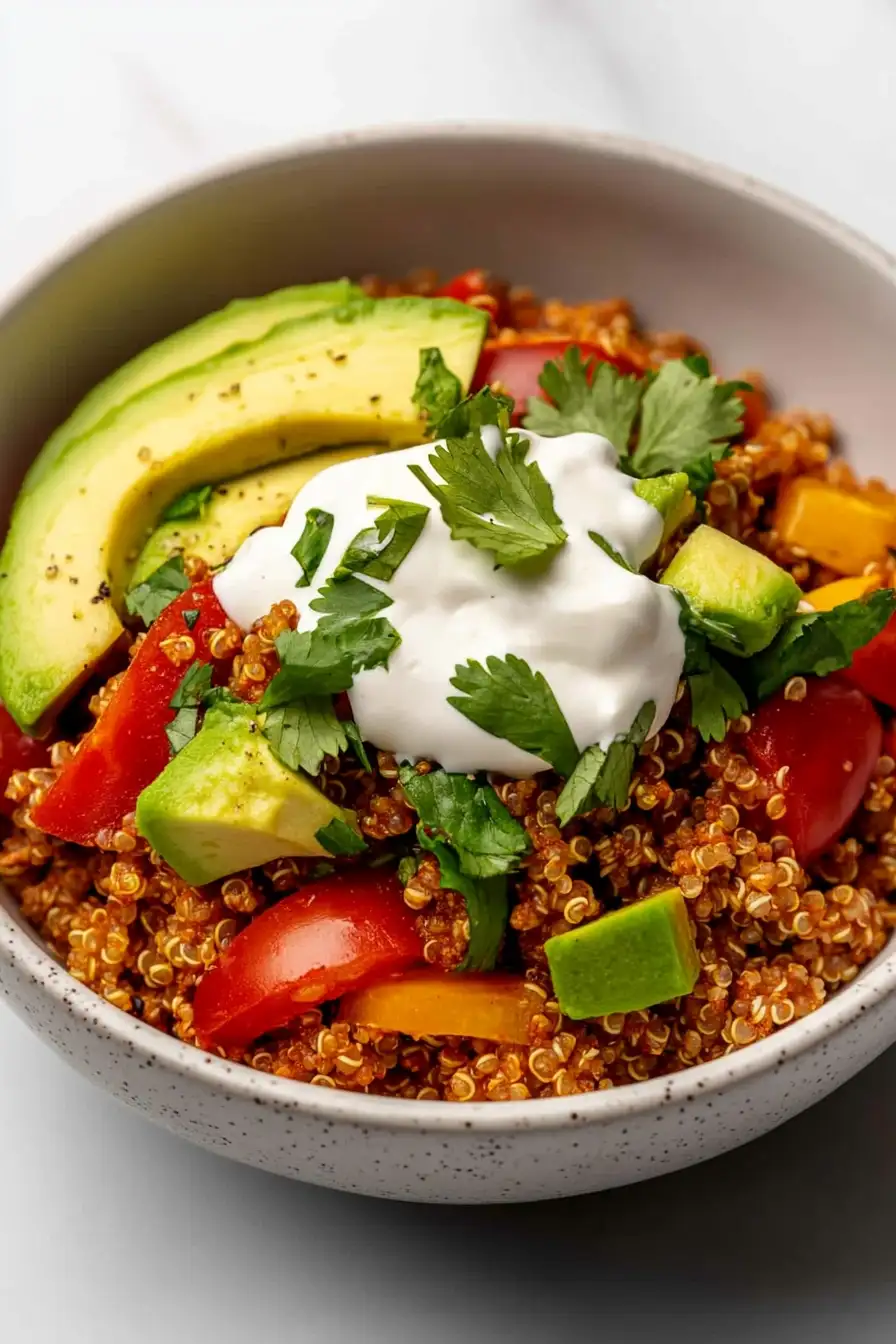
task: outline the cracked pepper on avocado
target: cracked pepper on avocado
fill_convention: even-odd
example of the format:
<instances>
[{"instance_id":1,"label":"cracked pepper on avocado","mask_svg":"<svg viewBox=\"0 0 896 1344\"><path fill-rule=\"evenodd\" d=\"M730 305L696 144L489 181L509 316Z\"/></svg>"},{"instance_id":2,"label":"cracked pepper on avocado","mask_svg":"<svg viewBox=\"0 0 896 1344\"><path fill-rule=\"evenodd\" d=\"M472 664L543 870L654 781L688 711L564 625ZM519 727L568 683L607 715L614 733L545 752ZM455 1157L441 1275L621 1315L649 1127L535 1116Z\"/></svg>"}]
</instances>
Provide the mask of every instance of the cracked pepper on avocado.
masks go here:
<instances>
[{"instance_id":1,"label":"cracked pepper on avocado","mask_svg":"<svg viewBox=\"0 0 896 1344\"><path fill-rule=\"evenodd\" d=\"M771 410L758 374L727 382L690 337L642 331L625 301L544 303L475 269L440 285L435 274L300 286L233 303L145 351L91 392L37 455L16 503L0 564L0 743L6 820L0 871L30 921L71 974L119 1008L179 1038L282 1078L432 1101L517 1100L600 1090L720 1058L816 1010L886 944L896 888L896 494L836 461L825 415Z\"/></svg>"}]
</instances>

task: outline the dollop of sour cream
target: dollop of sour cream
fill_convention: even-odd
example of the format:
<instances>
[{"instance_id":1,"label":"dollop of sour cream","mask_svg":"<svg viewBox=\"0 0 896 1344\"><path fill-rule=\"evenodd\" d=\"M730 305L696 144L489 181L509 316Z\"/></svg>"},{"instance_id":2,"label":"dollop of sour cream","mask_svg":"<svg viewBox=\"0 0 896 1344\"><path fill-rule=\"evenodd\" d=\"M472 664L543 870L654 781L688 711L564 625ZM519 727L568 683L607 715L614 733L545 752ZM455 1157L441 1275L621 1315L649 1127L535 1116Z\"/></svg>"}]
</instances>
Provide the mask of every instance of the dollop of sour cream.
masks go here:
<instances>
[{"instance_id":1,"label":"dollop of sour cream","mask_svg":"<svg viewBox=\"0 0 896 1344\"><path fill-rule=\"evenodd\" d=\"M453 541L435 500L407 468L418 463L432 479L431 444L333 465L310 480L298 493L282 526L262 529L251 536L214 580L215 593L230 617L245 630L283 599L299 606L301 630L313 629L319 617L310 607L357 533L371 525L383 506L368 506L368 495L426 504L431 510L419 539L388 583L362 577L388 594L394 604L382 612L402 637L387 666L359 673L348 696L363 739L403 760L427 759L455 772L489 771L523 779L549 767L547 762L479 728L448 703L456 664L515 654L544 675L566 717L580 751L627 733L645 701L657 705L651 732L659 730L671 711L685 658L678 603L672 591L615 563L588 535L597 531L636 571L659 546L663 525L660 513L633 492L634 481L619 470L616 451L605 437L583 432L550 439L526 432L531 445L526 461L537 462L553 490L555 507L569 538L542 572L530 577L495 565L493 556L464 541ZM290 553L301 535L308 509L326 509L336 520L327 550L310 588L296 588L302 571ZM500 444L497 430L483 430L483 443L493 456Z\"/></svg>"}]
</instances>

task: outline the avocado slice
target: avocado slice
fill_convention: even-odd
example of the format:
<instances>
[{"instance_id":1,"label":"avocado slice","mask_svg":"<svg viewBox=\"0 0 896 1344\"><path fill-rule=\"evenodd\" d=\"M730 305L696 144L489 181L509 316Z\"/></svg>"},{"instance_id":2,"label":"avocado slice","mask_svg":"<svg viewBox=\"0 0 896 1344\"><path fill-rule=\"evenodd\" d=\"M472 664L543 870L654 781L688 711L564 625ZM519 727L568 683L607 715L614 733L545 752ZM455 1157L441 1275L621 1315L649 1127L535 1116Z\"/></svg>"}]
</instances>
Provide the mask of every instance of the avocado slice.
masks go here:
<instances>
[{"instance_id":1,"label":"avocado slice","mask_svg":"<svg viewBox=\"0 0 896 1344\"><path fill-rule=\"evenodd\" d=\"M259 527L278 525L300 488L319 472L336 463L376 453L378 447L358 445L324 450L222 483L216 487L201 516L195 520L163 522L154 531L139 556L130 579L131 587L141 582L174 554L187 554L201 558L212 567L218 567L231 557L246 538Z\"/></svg>"},{"instance_id":2,"label":"avocado slice","mask_svg":"<svg viewBox=\"0 0 896 1344\"><path fill-rule=\"evenodd\" d=\"M292 458L322 445L379 442L393 447L413 445L426 437L412 399L422 347L437 346L465 389L472 377L488 319L482 311L454 300L407 297L381 300L364 299L277 326L258 341L238 346L151 387L107 416L87 435L71 444L50 472L20 498L0 559L0 697L21 727L40 733L60 705L122 636L121 599L134 563L155 520L172 500L190 487Z\"/></svg>"},{"instance_id":3,"label":"avocado slice","mask_svg":"<svg viewBox=\"0 0 896 1344\"><path fill-rule=\"evenodd\" d=\"M659 511L663 518L664 526L661 545L694 513L695 500L689 489L688 476L684 473L672 473L655 477L641 479L634 482L634 493Z\"/></svg>"},{"instance_id":4,"label":"avocado slice","mask_svg":"<svg viewBox=\"0 0 896 1344\"><path fill-rule=\"evenodd\" d=\"M285 288L257 298L236 300L145 349L91 390L78 405L68 419L54 431L29 470L22 487L23 492L30 491L45 477L69 446L89 432L108 414L148 388L192 366L202 363L238 343L257 340L278 324L329 307L341 305L361 296L362 291L346 279Z\"/></svg>"},{"instance_id":5,"label":"avocado slice","mask_svg":"<svg viewBox=\"0 0 896 1344\"><path fill-rule=\"evenodd\" d=\"M759 652L771 642L783 623L796 609L802 594L792 577L769 558L715 528L701 524L687 539L664 572L660 582L675 588L684 595L697 613L731 627L731 638L721 632L712 634L711 641L720 648L737 655L747 657Z\"/></svg>"},{"instance_id":6,"label":"avocado slice","mask_svg":"<svg viewBox=\"0 0 896 1344\"><path fill-rule=\"evenodd\" d=\"M189 884L198 886L284 856L322 856L329 853L315 837L318 830L339 819L357 833L355 814L332 803L306 776L295 773L279 762L262 732L255 710L243 702L223 701L209 708L199 732L138 797L136 815L138 831L175 871Z\"/></svg>"},{"instance_id":7,"label":"avocado slice","mask_svg":"<svg viewBox=\"0 0 896 1344\"><path fill-rule=\"evenodd\" d=\"M603 916L591 923L548 939L545 948L555 994L563 1013L576 1020L640 1010L692 992L700 970L700 960L690 928L686 904L679 888L673 887Z\"/></svg>"}]
</instances>

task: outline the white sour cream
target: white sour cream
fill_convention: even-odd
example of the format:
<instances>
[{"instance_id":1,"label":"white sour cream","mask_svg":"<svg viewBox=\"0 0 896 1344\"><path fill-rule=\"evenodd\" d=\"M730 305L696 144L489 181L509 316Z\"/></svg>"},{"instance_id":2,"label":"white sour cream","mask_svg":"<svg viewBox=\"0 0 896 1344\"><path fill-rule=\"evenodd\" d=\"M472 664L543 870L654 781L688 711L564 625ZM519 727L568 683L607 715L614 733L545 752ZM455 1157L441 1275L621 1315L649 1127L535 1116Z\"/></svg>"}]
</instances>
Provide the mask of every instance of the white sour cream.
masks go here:
<instances>
[{"instance_id":1,"label":"white sour cream","mask_svg":"<svg viewBox=\"0 0 896 1344\"><path fill-rule=\"evenodd\" d=\"M435 501L407 468L415 463L438 480L428 461L433 444L333 465L313 478L298 493L282 527L262 529L249 538L214 582L215 592L230 617L245 630L282 599L298 604L301 630L313 628L319 616L309 606L357 533L371 524L381 508L367 506L368 495L401 499L431 507L421 536L388 583L366 579L392 597L393 605L380 613L397 628L402 640L386 667L359 673L349 694L354 716L364 740L405 760L428 759L454 772L488 771L523 778L549 767L544 761L480 729L447 702L456 664L513 653L543 674L561 706L580 750L597 743L605 748L618 735L626 733L646 700L657 704L652 733L664 724L672 707L685 656L677 601L672 592L639 574L625 571L588 537L596 530L636 569L657 549L663 528L660 513L632 492L634 481L618 470L616 451L604 437L584 432L548 439L530 433L529 461L537 462L553 489L555 507L569 538L543 573L529 578L495 566L492 555L452 538ZM328 548L311 588L295 588L302 571L291 555L311 508L329 511L336 519ZM486 429L483 442L493 455L498 447L497 430Z\"/></svg>"}]
</instances>

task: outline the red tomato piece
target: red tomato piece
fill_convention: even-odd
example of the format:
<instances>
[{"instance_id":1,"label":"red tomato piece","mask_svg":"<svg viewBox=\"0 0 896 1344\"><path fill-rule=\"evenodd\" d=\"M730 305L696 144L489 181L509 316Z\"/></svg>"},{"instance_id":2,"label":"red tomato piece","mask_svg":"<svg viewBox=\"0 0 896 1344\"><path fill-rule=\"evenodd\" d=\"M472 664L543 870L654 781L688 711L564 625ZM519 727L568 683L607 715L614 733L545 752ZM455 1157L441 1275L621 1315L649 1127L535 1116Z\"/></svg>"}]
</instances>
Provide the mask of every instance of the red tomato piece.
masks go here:
<instances>
[{"instance_id":1,"label":"red tomato piece","mask_svg":"<svg viewBox=\"0 0 896 1344\"><path fill-rule=\"evenodd\" d=\"M402 889L394 873L363 869L313 882L259 915L234 939L198 985L194 999L194 1023L199 1044L238 1048L288 1023L311 1006L340 997L343 993L423 962L423 943L415 928L415 917L402 900Z\"/></svg>"},{"instance_id":2,"label":"red tomato piece","mask_svg":"<svg viewBox=\"0 0 896 1344\"><path fill-rule=\"evenodd\" d=\"M4 707L0 704L0 796L0 813L10 817L19 805L11 799L5 797L5 790L11 775L17 771L41 768L49 764L50 742L35 739L23 733Z\"/></svg>"},{"instance_id":3,"label":"red tomato piece","mask_svg":"<svg viewBox=\"0 0 896 1344\"><path fill-rule=\"evenodd\" d=\"M506 325L509 316L506 299L507 288L505 284L497 279L488 271L482 268L473 268L454 277L443 286L435 291L436 297L448 297L480 308L487 312L494 323L499 327Z\"/></svg>"},{"instance_id":4,"label":"red tomato piece","mask_svg":"<svg viewBox=\"0 0 896 1344\"><path fill-rule=\"evenodd\" d=\"M35 825L49 834L82 845L95 844L99 831L119 828L123 817L134 808L139 793L161 773L171 756L165 729L175 716L169 703L190 663L172 663L161 644L173 636L191 636L198 660L209 662L208 632L224 625L227 617L214 593L210 578L179 595L155 620L124 675L114 697L32 815ZM199 613L191 630L185 622L183 613L192 610Z\"/></svg>"},{"instance_id":5,"label":"red tomato piece","mask_svg":"<svg viewBox=\"0 0 896 1344\"><path fill-rule=\"evenodd\" d=\"M752 717L752 725L744 740L749 760L764 779L772 782L783 766L788 768L781 787L788 809L775 828L790 837L797 857L802 863L817 856L837 839L858 807L875 768L882 746L882 723L872 703L863 692L840 677L808 678L803 700L788 700L782 691L761 706Z\"/></svg>"},{"instance_id":6,"label":"red tomato piece","mask_svg":"<svg viewBox=\"0 0 896 1344\"><path fill-rule=\"evenodd\" d=\"M739 390L736 394L743 403L742 425L741 436L748 441L752 440L769 415L769 407L767 397L763 391L752 388L748 390Z\"/></svg>"},{"instance_id":7,"label":"red tomato piece","mask_svg":"<svg viewBox=\"0 0 896 1344\"><path fill-rule=\"evenodd\" d=\"M850 668L844 675L868 695L896 710L896 614L889 619L885 627L867 644L855 652Z\"/></svg>"},{"instance_id":8,"label":"red tomato piece","mask_svg":"<svg viewBox=\"0 0 896 1344\"><path fill-rule=\"evenodd\" d=\"M570 347L575 346L580 350L583 360L593 359L599 362L609 363L624 373L638 372L625 358L610 355L597 345L588 342L550 339L543 341L528 341L512 344L488 341L481 352L471 387L473 392L497 382L516 402L515 419L525 415L530 397L545 396L537 382L546 362L560 359Z\"/></svg>"}]
</instances>

